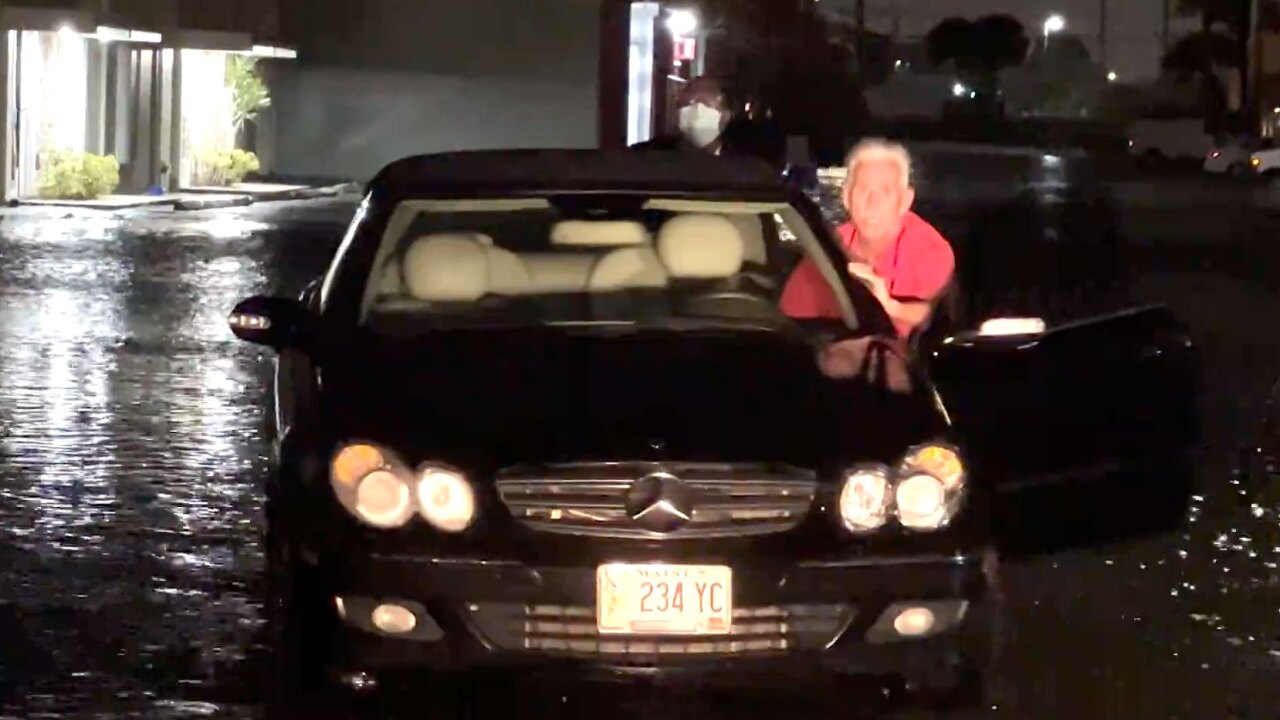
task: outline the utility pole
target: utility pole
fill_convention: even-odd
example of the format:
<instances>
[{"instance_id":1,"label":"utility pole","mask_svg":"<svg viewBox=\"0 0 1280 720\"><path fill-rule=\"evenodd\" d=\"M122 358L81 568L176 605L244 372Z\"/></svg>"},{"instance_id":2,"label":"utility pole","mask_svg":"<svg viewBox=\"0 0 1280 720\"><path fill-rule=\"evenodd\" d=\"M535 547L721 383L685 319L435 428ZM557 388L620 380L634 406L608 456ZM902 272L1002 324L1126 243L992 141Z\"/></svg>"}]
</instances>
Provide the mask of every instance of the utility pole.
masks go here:
<instances>
[{"instance_id":1,"label":"utility pole","mask_svg":"<svg viewBox=\"0 0 1280 720\"><path fill-rule=\"evenodd\" d=\"M1168 51L1169 47L1170 21L1171 5L1174 0L1161 0L1162 10L1161 41L1162 56Z\"/></svg>"},{"instance_id":2,"label":"utility pole","mask_svg":"<svg viewBox=\"0 0 1280 720\"><path fill-rule=\"evenodd\" d=\"M1104 72L1110 69L1108 65L1107 30L1107 0L1099 0L1099 21L1098 36L1100 59Z\"/></svg>"},{"instance_id":3,"label":"utility pole","mask_svg":"<svg viewBox=\"0 0 1280 720\"><path fill-rule=\"evenodd\" d=\"M865 55L866 17L866 0L857 0L855 6L855 52L859 75L864 72L866 53Z\"/></svg>"},{"instance_id":4,"label":"utility pole","mask_svg":"<svg viewBox=\"0 0 1280 720\"><path fill-rule=\"evenodd\" d=\"M1260 129L1262 106L1261 89L1263 50L1261 33L1260 0L1251 0L1250 5L1249 34L1249 44L1250 56L1248 60L1248 91L1243 106L1251 112L1248 128L1251 132L1258 133Z\"/></svg>"}]
</instances>

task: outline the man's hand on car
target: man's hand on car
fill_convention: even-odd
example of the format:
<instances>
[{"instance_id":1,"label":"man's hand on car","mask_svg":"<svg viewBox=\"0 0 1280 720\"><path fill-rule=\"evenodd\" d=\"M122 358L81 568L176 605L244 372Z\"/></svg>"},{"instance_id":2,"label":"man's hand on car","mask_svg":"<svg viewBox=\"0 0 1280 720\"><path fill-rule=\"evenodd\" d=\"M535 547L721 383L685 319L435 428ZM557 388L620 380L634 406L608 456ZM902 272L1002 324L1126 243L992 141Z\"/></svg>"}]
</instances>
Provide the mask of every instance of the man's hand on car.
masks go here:
<instances>
[{"instance_id":1,"label":"man's hand on car","mask_svg":"<svg viewBox=\"0 0 1280 720\"><path fill-rule=\"evenodd\" d=\"M890 298L885 280L877 275L869 264L858 262L851 262L848 266L848 271L853 277L866 283L878 301L888 309Z\"/></svg>"},{"instance_id":2,"label":"man's hand on car","mask_svg":"<svg viewBox=\"0 0 1280 720\"><path fill-rule=\"evenodd\" d=\"M902 323L913 329L927 320L932 311L931 303L918 301L899 301L890 295L884 279L875 273L871 266L858 262L851 262L848 266L848 272L857 279L867 284L873 295L879 302L891 320L897 323Z\"/></svg>"}]
</instances>

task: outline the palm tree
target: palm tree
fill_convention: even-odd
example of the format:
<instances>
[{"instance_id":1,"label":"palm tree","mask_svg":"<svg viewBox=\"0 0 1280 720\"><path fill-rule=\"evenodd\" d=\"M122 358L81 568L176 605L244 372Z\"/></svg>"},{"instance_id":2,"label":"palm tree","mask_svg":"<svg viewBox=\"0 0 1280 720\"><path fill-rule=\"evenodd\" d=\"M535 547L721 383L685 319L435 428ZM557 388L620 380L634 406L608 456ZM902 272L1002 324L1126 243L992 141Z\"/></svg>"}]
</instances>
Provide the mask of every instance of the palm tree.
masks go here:
<instances>
[{"instance_id":1,"label":"palm tree","mask_svg":"<svg viewBox=\"0 0 1280 720\"><path fill-rule=\"evenodd\" d=\"M818 155L842 154L845 136L867 119L862 80L858 73L854 39L826 16L812 0L699 0L704 28L716 36L732 67L726 69L736 85L774 112L779 124L789 133L809 136Z\"/></svg>"},{"instance_id":2,"label":"palm tree","mask_svg":"<svg viewBox=\"0 0 1280 720\"><path fill-rule=\"evenodd\" d=\"M1030 48L1030 42L1021 23L1009 15L990 15L972 21L961 18L945 18L927 34L926 39L930 62L936 66L950 60L967 82L993 95L998 86L999 73L1003 69L1020 65L1026 58Z\"/></svg>"},{"instance_id":3,"label":"palm tree","mask_svg":"<svg viewBox=\"0 0 1280 720\"><path fill-rule=\"evenodd\" d=\"M1177 11L1184 16L1199 16L1202 29L1181 39L1169 49L1162 61L1163 68L1183 78L1199 77L1201 82L1201 98L1205 107L1208 129L1215 132L1221 129L1229 114L1226 100L1228 93L1217 71L1220 67L1235 69L1241 79L1248 77L1248 70L1253 60L1249 52L1253 31L1253 3L1258 2L1258 28L1271 32L1280 31L1280 3L1276 0L1178 0ZM1242 105L1247 107L1258 102L1249 90L1242 88Z\"/></svg>"}]
</instances>

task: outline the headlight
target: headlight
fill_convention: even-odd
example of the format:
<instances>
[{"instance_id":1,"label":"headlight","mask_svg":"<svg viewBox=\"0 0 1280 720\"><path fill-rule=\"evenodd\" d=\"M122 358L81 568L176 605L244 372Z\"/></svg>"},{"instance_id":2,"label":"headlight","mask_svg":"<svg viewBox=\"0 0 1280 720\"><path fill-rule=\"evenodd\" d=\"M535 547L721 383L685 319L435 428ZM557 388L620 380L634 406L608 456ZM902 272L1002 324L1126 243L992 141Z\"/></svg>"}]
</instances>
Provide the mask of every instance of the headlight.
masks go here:
<instances>
[{"instance_id":1,"label":"headlight","mask_svg":"<svg viewBox=\"0 0 1280 720\"><path fill-rule=\"evenodd\" d=\"M331 484L337 498L346 510L366 524L380 528L394 528L404 526L413 516L413 499L407 471L386 452L370 444L352 444L342 448L333 459L330 470Z\"/></svg>"},{"instance_id":2,"label":"headlight","mask_svg":"<svg viewBox=\"0 0 1280 720\"><path fill-rule=\"evenodd\" d=\"M468 528L476 516L476 506L474 493L472 487L462 475L454 471L438 467L430 466L420 471L418 479L418 509L423 518L436 528L445 532L460 532Z\"/></svg>"},{"instance_id":3,"label":"headlight","mask_svg":"<svg viewBox=\"0 0 1280 720\"><path fill-rule=\"evenodd\" d=\"M847 529L853 532L864 532L878 529L887 522L889 515L889 490L888 469L880 466L869 466L851 471L846 477L839 499L839 510L841 521Z\"/></svg>"},{"instance_id":4,"label":"headlight","mask_svg":"<svg viewBox=\"0 0 1280 720\"><path fill-rule=\"evenodd\" d=\"M416 512L435 528L445 532L460 532L470 526L476 516L476 504L473 489L464 476L458 472L433 465L424 467L415 474L389 451L368 443L354 443L345 446L335 455L330 468L331 484L337 498L346 510L367 525L385 529L402 527L408 523Z\"/></svg>"},{"instance_id":5,"label":"headlight","mask_svg":"<svg viewBox=\"0 0 1280 720\"><path fill-rule=\"evenodd\" d=\"M358 517L373 526L387 528L403 526L412 515L412 498L407 482L390 470L378 470L363 477L358 484L353 510Z\"/></svg>"},{"instance_id":6,"label":"headlight","mask_svg":"<svg viewBox=\"0 0 1280 720\"><path fill-rule=\"evenodd\" d=\"M909 451L902 462L898 477L905 477L914 473L924 473L939 479L949 491L958 490L964 486L965 472L963 464L956 450L946 445L936 444L929 444L916 447Z\"/></svg>"},{"instance_id":7,"label":"headlight","mask_svg":"<svg viewBox=\"0 0 1280 720\"><path fill-rule=\"evenodd\" d=\"M906 527L917 529L930 529L941 527L947 519L947 493L941 481L931 476L922 474L908 477L898 483L895 492L895 503L900 522Z\"/></svg>"},{"instance_id":8,"label":"headlight","mask_svg":"<svg viewBox=\"0 0 1280 720\"><path fill-rule=\"evenodd\" d=\"M964 492L966 479L965 470L957 452L947 445L930 444L913 448L905 457L896 474L898 479L894 492L894 504L899 521L904 527L920 530L932 530L944 527L949 523L958 509Z\"/></svg>"}]
</instances>

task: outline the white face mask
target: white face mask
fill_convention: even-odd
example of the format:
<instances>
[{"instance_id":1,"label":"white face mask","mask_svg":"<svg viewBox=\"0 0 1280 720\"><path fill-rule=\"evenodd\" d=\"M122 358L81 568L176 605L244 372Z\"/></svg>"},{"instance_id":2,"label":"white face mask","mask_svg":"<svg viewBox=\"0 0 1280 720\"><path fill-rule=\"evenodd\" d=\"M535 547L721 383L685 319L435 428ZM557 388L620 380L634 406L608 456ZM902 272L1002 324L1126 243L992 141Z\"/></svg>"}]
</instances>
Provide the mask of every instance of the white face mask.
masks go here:
<instances>
[{"instance_id":1,"label":"white face mask","mask_svg":"<svg viewBox=\"0 0 1280 720\"><path fill-rule=\"evenodd\" d=\"M681 133L692 143L698 147L706 147L715 141L721 134L722 113L714 108L701 103L694 103L679 109L679 128Z\"/></svg>"}]
</instances>

